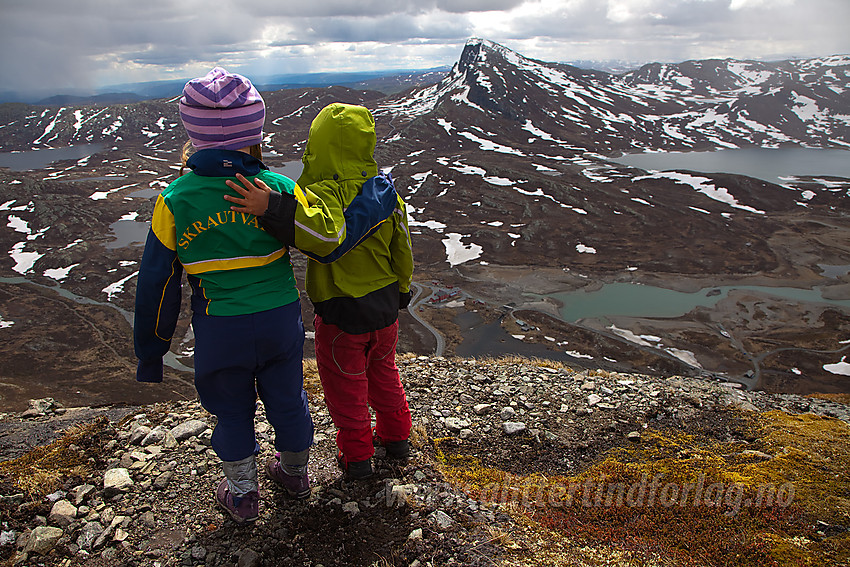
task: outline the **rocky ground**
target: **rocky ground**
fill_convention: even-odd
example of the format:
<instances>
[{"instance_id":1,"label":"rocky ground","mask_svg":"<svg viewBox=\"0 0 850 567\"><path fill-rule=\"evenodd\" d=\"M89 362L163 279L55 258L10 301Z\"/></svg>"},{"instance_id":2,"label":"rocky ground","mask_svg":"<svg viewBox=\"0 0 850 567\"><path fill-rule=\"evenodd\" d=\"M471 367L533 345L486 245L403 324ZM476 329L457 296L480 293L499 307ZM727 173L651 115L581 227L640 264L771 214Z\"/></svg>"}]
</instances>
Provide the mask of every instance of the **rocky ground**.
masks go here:
<instances>
[{"instance_id":1,"label":"rocky ground","mask_svg":"<svg viewBox=\"0 0 850 567\"><path fill-rule=\"evenodd\" d=\"M34 401L25 413L2 415L0 428L0 561L7 565L265 566L612 565L850 565L850 481L845 477L850 463L850 409L843 398L826 399L743 391L728 384L684 377L660 378L567 368L551 361L510 358L494 360L430 358L405 355L398 361L414 415L413 456L403 465L384 459L380 446L376 451L377 475L366 481L346 482L335 467L334 431L311 363L304 369L317 433L309 467L314 493L304 502L289 501L268 479L261 477L261 516L253 526L238 527L216 507L211 493L220 476L217 458L208 445L215 419L192 400L122 408L62 408L48 400ZM665 483L658 502L616 500L604 487L640 474L681 483L700 477L715 490L691 501L677 489L678 501ZM256 423L263 459L272 454L271 431L260 410ZM756 488L770 486L769 501L763 499Z\"/></svg>"}]
</instances>

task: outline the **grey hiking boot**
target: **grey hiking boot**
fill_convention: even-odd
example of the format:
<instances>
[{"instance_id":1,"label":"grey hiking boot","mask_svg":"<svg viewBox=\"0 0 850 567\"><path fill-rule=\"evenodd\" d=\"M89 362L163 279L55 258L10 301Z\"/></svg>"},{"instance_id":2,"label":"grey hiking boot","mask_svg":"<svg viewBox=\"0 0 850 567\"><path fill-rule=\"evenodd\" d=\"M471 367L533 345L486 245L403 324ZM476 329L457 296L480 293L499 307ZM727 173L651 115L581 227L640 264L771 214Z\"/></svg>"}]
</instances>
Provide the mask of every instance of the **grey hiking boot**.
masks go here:
<instances>
[{"instance_id":1,"label":"grey hiking boot","mask_svg":"<svg viewBox=\"0 0 850 567\"><path fill-rule=\"evenodd\" d=\"M284 488L289 496L296 499L304 499L310 497L311 491L308 474L304 473L299 475L291 475L286 472L280 462L280 453L276 453L275 457L270 457L266 463L266 471L268 476L277 484Z\"/></svg>"},{"instance_id":2,"label":"grey hiking boot","mask_svg":"<svg viewBox=\"0 0 850 567\"><path fill-rule=\"evenodd\" d=\"M216 501L233 519L237 524L243 524L255 521L259 515L259 493L256 491L251 491L241 497L235 497L231 494L226 477L220 483L217 488L215 495Z\"/></svg>"}]
</instances>

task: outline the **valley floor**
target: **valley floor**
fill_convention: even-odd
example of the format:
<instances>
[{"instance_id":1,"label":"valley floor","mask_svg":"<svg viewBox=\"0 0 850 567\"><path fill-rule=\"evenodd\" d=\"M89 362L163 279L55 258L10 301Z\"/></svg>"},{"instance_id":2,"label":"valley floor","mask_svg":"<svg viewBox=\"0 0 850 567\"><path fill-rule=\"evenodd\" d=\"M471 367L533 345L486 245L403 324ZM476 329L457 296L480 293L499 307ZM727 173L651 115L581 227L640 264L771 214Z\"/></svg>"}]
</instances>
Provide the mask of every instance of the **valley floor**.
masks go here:
<instances>
[{"instance_id":1,"label":"valley floor","mask_svg":"<svg viewBox=\"0 0 850 567\"><path fill-rule=\"evenodd\" d=\"M565 322L559 311L561 303L548 295L563 292L600 289L602 282L639 283L687 293L724 286L743 286L809 288L818 285L826 298L848 299L848 285L815 277L781 279L767 276L700 278L645 274L595 279L539 267L490 265L442 274L424 285L434 295L450 289L458 295L443 301L428 301L428 293L421 298L419 314L446 336L446 353L465 356L515 354L548 358L584 367L666 374L710 375L743 384L751 389L800 393L823 392L850 393L850 369L842 371L843 356L850 354L850 310L825 304L795 301L748 289L735 290L711 307L699 307L677 317L608 316L582 319L575 323Z\"/></svg>"}]
</instances>

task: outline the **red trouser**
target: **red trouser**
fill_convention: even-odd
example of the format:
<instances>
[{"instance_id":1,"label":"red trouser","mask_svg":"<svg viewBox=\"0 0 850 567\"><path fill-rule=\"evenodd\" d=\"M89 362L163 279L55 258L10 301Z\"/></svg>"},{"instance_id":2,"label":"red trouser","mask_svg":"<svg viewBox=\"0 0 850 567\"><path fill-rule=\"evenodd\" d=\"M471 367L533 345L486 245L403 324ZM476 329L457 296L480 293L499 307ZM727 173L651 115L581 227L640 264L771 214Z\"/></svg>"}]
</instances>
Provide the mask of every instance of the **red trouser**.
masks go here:
<instances>
[{"instance_id":1,"label":"red trouser","mask_svg":"<svg viewBox=\"0 0 850 567\"><path fill-rule=\"evenodd\" d=\"M347 463L367 460L374 454L369 406L375 410L376 434L385 442L408 439L412 423L410 412L395 360L395 350L398 337L398 321L384 329L362 334L349 334L316 316L314 320L316 359L327 407L337 429L337 444Z\"/></svg>"}]
</instances>

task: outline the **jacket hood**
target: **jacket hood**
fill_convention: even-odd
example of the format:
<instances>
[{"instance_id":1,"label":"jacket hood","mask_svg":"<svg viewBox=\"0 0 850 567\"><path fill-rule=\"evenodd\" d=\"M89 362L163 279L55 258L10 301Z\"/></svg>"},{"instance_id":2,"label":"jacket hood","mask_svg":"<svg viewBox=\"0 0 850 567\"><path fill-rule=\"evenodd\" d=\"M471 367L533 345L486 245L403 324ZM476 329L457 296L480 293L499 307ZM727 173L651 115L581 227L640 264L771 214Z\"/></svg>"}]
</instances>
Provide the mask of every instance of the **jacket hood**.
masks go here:
<instances>
[{"instance_id":1,"label":"jacket hood","mask_svg":"<svg viewBox=\"0 0 850 567\"><path fill-rule=\"evenodd\" d=\"M321 110L311 124L307 144L302 158L303 170L297 182L302 188L323 180L347 181L352 180L364 181L376 175L378 171L377 164L373 156L376 143L375 123L371 112L364 107L339 103L332 103Z\"/></svg>"}]
</instances>

